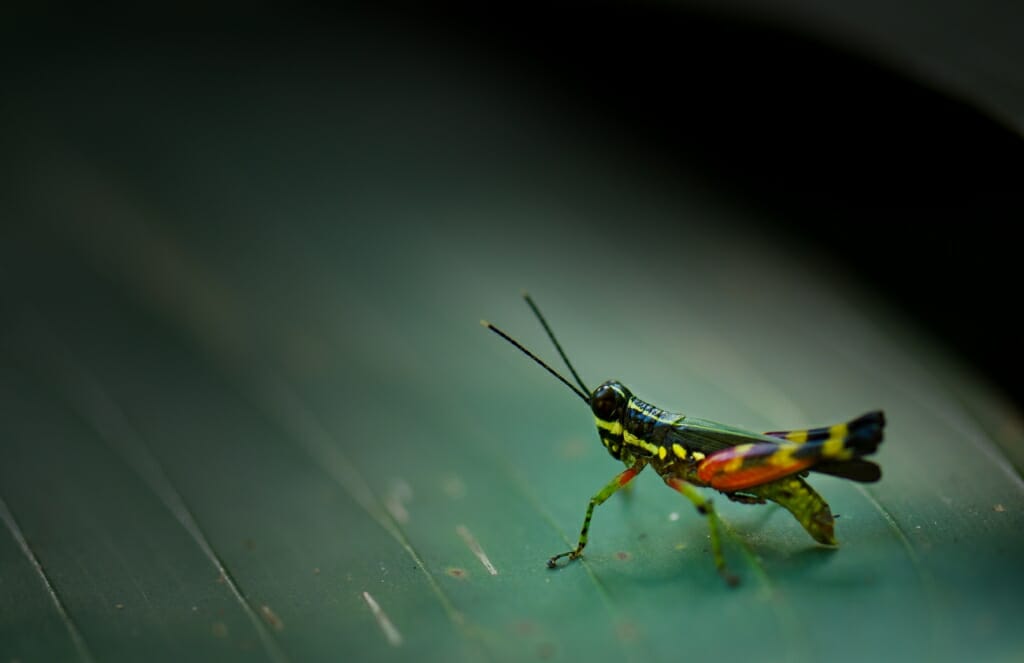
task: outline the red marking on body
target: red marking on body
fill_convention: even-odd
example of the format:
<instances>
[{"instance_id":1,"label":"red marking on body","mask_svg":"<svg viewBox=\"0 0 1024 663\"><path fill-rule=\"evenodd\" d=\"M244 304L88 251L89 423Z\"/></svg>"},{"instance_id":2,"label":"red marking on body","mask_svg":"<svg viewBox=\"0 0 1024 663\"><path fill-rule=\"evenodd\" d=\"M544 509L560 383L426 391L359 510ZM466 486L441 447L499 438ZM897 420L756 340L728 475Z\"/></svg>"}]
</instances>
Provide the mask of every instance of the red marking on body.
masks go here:
<instances>
[{"instance_id":1,"label":"red marking on body","mask_svg":"<svg viewBox=\"0 0 1024 663\"><path fill-rule=\"evenodd\" d=\"M755 487L796 473L813 465L816 459L800 459L783 466L778 466L766 463L756 464L730 471L724 469L727 463L742 455L726 451L708 458L699 465L697 472L699 479L713 488L727 492Z\"/></svg>"},{"instance_id":2,"label":"red marking on body","mask_svg":"<svg viewBox=\"0 0 1024 663\"><path fill-rule=\"evenodd\" d=\"M669 486L678 491L680 491L681 485L685 483L683 480L673 477L669 477L664 480Z\"/></svg>"}]
</instances>

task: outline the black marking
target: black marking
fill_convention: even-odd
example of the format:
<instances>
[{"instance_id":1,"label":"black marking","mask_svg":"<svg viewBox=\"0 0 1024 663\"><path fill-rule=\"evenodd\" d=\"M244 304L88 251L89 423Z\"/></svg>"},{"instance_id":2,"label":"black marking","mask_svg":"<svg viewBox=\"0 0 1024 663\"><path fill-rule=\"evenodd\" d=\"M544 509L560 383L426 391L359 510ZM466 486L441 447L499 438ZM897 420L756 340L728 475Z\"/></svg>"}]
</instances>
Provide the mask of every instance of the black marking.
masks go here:
<instances>
[{"instance_id":1,"label":"black marking","mask_svg":"<svg viewBox=\"0 0 1024 663\"><path fill-rule=\"evenodd\" d=\"M865 414L847 423L848 433L843 446L854 450L857 455L866 455L874 453L882 439L885 422L884 414L880 411L873 411Z\"/></svg>"},{"instance_id":2,"label":"black marking","mask_svg":"<svg viewBox=\"0 0 1024 663\"><path fill-rule=\"evenodd\" d=\"M862 459L854 459L847 461L824 461L817 464L813 467L813 471L827 474L860 482L869 483L878 481L882 474L881 469L876 463Z\"/></svg>"},{"instance_id":3,"label":"black marking","mask_svg":"<svg viewBox=\"0 0 1024 663\"><path fill-rule=\"evenodd\" d=\"M766 499L753 495L735 492L733 493L725 493L727 498L734 502L746 504L766 504Z\"/></svg>"}]
</instances>

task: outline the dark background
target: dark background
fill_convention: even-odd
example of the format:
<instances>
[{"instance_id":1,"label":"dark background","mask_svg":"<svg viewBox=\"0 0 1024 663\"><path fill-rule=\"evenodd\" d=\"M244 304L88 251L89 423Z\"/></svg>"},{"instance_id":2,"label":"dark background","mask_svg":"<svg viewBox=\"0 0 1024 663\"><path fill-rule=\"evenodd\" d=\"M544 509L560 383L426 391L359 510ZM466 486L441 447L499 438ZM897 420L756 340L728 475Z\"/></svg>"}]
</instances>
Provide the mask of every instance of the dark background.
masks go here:
<instances>
[{"instance_id":1,"label":"dark background","mask_svg":"<svg viewBox=\"0 0 1024 663\"><path fill-rule=\"evenodd\" d=\"M664 6L622 6L609 4L593 10L567 8L486 14L458 6L438 15L422 15L422 29L435 30L498 63L514 63L586 116L594 115L611 131L678 166L695 165L714 186L765 210L763 231L788 237L852 273L988 374L1019 404L1024 403L1024 387L1019 378L1017 307L1020 273L1015 225L1023 216L1024 144L1019 136L973 107L891 70L778 23Z\"/></svg>"},{"instance_id":2,"label":"dark background","mask_svg":"<svg viewBox=\"0 0 1024 663\"><path fill-rule=\"evenodd\" d=\"M312 49L322 58L344 57L344 34L354 30L444 44L491 86L523 81L579 118L581 130L602 132L664 164L663 176L670 180L674 172L698 173L708 185L762 210L760 232L776 236L858 278L898 310L912 317L985 373L1019 404L1024 403L1017 356L1018 242L1013 231L1024 210L1019 190L1024 170L1024 144L1018 135L971 105L814 37L813 30L798 30L781 22L660 5L518 3L501 7L435 2L430 9L386 3L361 7L258 10L250 14L195 8L97 15L26 9L12 11L4 31L8 63L23 74L37 58L58 58L92 50L120 54L128 61L154 43L175 44L183 50L214 49L242 64L249 55ZM15 98L19 85L46 86L28 74L6 89ZM629 219L623 219L622 234L628 237Z\"/></svg>"}]
</instances>

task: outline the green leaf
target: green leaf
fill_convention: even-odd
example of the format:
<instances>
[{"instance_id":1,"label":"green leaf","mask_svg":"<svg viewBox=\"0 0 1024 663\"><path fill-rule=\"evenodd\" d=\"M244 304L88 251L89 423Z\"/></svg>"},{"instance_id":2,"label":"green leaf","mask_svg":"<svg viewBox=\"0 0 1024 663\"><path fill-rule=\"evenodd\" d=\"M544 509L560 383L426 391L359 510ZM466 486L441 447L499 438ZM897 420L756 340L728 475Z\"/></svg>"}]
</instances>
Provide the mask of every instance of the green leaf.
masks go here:
<instances>
[{"instance_id":1,"label":"green leaf","mask_svg":"<svg viewBox=\"0 0 1024 663\"><path fill-rule=\"evenodd\" d=\"M525 111L516 137L502 134L507 108L459 77L424 87L389 69L386 90L372 73L350 77L344 104L333 89L269 71L247 82L211 73L234 93L221 99L193 80L167 100L159 58L146 66L160 75L143 81L103 59L80 65L75 81L114 81L108 101L76 109L79 125L60 141L29 131L16 152L23 165L10 182L13 220L0 247L0 452L0 660L726 660L1013 660L1024 654L1020 630L1024 518L1021 419L917 328L802 249L759 234L760 210L746 208L685 179L653 184L641 155L561 132L540 112ZM714 571L704 519L648 472L596 512L585 558L554 572L545 559L574 545L588 498L621 469L599 446L591 415L566 388L476 323L485 316L555 364L555 353L518 295L525 286L535 296L585 380L621 379L641 398L673 410L761 430L824 425L883 407L890 423L880 454L882 482L864 486L825 476L811 479L838 515L839 549L818 547L782 509L716 501L726 524L726 556L743 584L730 589ZM388 116L398 106L442 115L436 136ZM104 147L116 129L119 149Z\"/></svg>"}]
</instances>

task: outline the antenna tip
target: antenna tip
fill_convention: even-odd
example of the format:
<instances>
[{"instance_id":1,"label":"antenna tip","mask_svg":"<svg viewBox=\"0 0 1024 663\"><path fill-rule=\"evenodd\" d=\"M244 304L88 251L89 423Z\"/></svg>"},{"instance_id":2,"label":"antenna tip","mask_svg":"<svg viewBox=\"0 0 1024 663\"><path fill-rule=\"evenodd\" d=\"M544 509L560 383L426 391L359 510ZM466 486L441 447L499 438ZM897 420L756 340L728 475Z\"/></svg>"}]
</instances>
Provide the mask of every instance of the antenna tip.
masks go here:
<instances>
[{"instance_id":1,"label":"antenna tip","mask_svg":"<svg viewBox=\"0 0 1024 663\"><path fill-rule=\"evenodd\" d=\"M492 325L488 321L481 319L480 322L481 325L486 328L491 328Z\"/></svg>"}]
</instances>

